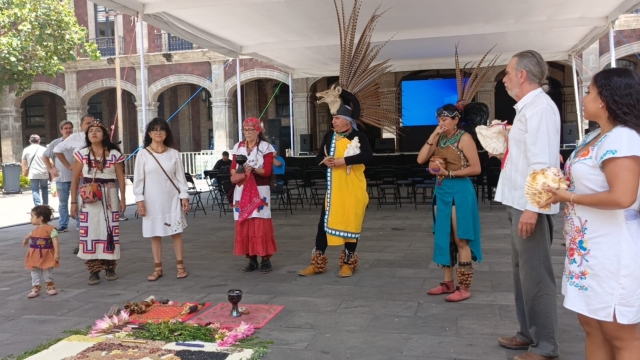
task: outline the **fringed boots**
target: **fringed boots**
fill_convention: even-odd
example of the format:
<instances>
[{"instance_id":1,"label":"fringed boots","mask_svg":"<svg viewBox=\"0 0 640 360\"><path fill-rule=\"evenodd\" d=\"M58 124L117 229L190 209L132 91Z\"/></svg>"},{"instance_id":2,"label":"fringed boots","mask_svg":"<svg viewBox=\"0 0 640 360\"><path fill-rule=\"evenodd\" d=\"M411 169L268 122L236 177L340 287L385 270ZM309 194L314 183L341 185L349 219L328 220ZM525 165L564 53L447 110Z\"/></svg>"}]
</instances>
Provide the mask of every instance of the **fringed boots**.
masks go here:
<instances>
[{"instance_id":1,"label":"fringed boots","mask_svg":"<svg viewBox=\"0 0 640 360\"><path fill-rule=\"evenodd\" d=\"M115 271L117 263L116 260L101 260L103 269L105 270L105 279L109 281L112 281L118 279L118 277Z\"/></svg>"},{"instance_id":2,"label":"fringed boots","mask_svg":"<svg viewBox=\"0 0 640 360\"><path fill-rule=\"evenodd\" d=\"M317 250L314 248L312 252L311 265L307 268L299 272L299 276L311 276L317 274L323 273L327 270L328 259L326 255L322 252Z\"/></svg>"},{"instance_id":3,"label":"fringed boots","mask_svg":"<svg viewBox=\"0 0 640 360\"><path fill-rule=\"evenodd\" d=\"M451 302L457 302L465 300L471 297L470 289L473 279L473 268L471 262L460 262L458 268L456 269L458 286L454 292L450 295L445 298L446 301Z\"/></svg>"},{"instance_id":4,"label":"fringed boots","mask_svg":"<svg viewBox=\"0 0 640 360\"><path fill-rule=\"evenodd\" d=\"M339 277L351 277L356 270L358 263L358 254L354 252L351 252L345 249L341 251L340 262L340 268Z\"/></svg>"},{"instance_id":5,"label":"fringed boots","mask_svg":"<svg viewBox=\"0 0 640 360\"><path fill-rule=\"evenodd\" d=\"M90 279L89 277L88 284L91 285L95 285L100 283L101 282L99 274L102 269L102 265L101 260L87 260L85 263L86 267L90 274Z\"/></svg>"}]
</instances>

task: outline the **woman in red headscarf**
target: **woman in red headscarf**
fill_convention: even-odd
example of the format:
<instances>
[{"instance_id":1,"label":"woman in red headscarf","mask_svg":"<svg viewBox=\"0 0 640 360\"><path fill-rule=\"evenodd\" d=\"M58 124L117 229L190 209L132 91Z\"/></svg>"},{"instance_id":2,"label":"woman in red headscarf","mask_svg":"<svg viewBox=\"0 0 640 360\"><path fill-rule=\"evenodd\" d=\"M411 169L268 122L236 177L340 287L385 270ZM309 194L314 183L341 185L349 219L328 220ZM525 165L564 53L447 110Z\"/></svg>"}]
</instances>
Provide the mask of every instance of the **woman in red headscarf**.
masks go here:
<instances>
[{"instance_id":1,"label":"woman in red headscarf","mask_svg":"<svg viewBox=\"0 0 640 360\"><path fill-rule=\"evenodd\" d=\"M247 118L243 124L244 140L234 145L231 169L232 181L235 185L233 192L233 202L236 237L235 235L234 255L243 255L249 258L249 264L242 270L249 273L260 268L261 273L269 273L272 269L270 258L277 250L273 225L271 217L270 202L271 197L270 186L274 149L264 136L259 119L255 118ZM241 155L247 157L244 166L245 174L237 173L238 164L235 159ZM262 259L260 266L257 259L259 255Z\"/></svg>"}]
</instances>

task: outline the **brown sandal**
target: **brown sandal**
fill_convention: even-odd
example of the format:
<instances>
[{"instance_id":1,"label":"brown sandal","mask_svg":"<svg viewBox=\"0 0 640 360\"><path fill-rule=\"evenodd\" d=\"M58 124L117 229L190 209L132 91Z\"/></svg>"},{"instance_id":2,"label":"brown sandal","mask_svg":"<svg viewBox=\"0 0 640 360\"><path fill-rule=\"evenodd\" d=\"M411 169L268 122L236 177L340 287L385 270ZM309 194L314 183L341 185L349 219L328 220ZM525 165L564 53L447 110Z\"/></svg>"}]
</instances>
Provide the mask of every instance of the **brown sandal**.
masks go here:
<instances>
[{"instance_id":1,"label":"brown sandal","mask_svg":"<svg viewBox=\"0 0 640 360\"><path fill-rule=\"evenodd\" d=\"M177 260L177 278L180 279L186 278L188 275L188 273L185 268L183 264L183 260Z\"/></svg>"},{"instance_id":2,"label":"brown sandal","mask_svg":"<svg viewBox=\"0 0 640 360\"><path fill-rule=\"evenodd\" d=\"M159 278L163 276L162 267L162 262L158 263L155 263L155 269L153 273L148 277L148 281L155 281L159 279Z\"/></svg>"}]
</instances>

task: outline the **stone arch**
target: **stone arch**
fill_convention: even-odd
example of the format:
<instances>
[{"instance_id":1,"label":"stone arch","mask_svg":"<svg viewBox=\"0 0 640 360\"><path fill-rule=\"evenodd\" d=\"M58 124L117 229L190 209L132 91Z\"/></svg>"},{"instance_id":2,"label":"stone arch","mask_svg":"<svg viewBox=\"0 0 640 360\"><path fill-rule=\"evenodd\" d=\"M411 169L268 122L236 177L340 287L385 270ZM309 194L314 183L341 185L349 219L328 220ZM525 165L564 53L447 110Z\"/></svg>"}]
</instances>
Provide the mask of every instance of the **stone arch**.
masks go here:
<instances>
[{"instance_id":1,"label":"stone arch","mask_svg":"<svg viewBox=\"0 0 640 360\"><path fill-rule=\"evenodd\" d=\"M80 100L80 104L86 106L90 98L94 95L102 91L113 88L116 88L116 79L112 78L107 78L94 81L87 84L78 90L78 97ZM135 96L137 92L136 86L126 81L121 81L121 88L129 92Z\"/></svg>"},{"instance_id":2,"label":"stone arch","mask_svg":"<svg viewBox=\"0 0 640 360\"><path fill-rule=\"evenodd\" d=\"M210 81L202 77L196 75L184 74L178 74L176 75L171 75L163 78L157 81L150 85L148 92L152 103L153 102L157 102L160 95L166 90L172 87L177 85L188 84L192 84L203 87L213 94L212 84Z\"/></svg>"},{"instance_id":3,"label":"stone arch","mask_svg":"<svg viewBox=\"0 0 640 360\"><path fill-rule=\"evenodd\" d=\"M48 83L42 82L34 82L31 87L31 89L23 93L20 97L16 97L13 91L9 96L8 103L11 104L14 108L18 109L21 107L22 101L28 97L36 93L41 92L47 92L52 93L60 97L64 100L65 104L68 104L68 101L66 97L66 91L59 87Z\"/></svg>"},{"instance_id":4,"label":"stone arch","mask_svg":"<svg viewBox=\"0 0 640 360\"><path fill-rule=\"evenodd\" d=\"M289 74L277 70L260 68L258 69L253 69L241 72L240 76L240 80L241 84L254 80L264 78L273 79L279 81L281 81L291 86L293 85L289 83ZM224 85L225 93L227 97L232 97L237 85L236 75L227 80Z\"/></svg>"},{"instance_id":5,"label":"stone arch","mask_svg":"<svg viewBox=\"0 0 640 360\"><path fill-rule=\"evenodd\" d=\"M630 44L626 44L615 49L616 60L622 58L626 56L635 54L640 53L640 42L635 42ZM611 55L609 51L600 57L599 62L599 70L602 70L607 65L611 63Z\"/></svg>"}]
</instances>

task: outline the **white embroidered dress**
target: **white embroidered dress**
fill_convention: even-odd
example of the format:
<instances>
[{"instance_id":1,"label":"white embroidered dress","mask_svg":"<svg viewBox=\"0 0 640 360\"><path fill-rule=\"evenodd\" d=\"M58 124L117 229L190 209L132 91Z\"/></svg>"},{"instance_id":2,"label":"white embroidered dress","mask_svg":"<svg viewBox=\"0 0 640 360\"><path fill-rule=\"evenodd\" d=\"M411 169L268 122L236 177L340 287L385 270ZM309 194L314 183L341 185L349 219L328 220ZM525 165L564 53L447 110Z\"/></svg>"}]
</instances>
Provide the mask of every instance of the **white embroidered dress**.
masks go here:
<instances>
[{"instance_id":1,"label":"white embroidered dress","mask_svg":"<svg viewBox=\"0 0 640 360\"><path fill-rule=\"evenodd\" d=\"M617 322L624 324L633 324L640 323L640 223L638 219L638 210L640 203L640 195L633 205L627 210L601 210L585 206L566 204L564 229L567 252L563 276L562 291L565 296L564 306L573 311L601 321L613 321L615 315ZM576 194L591 194L609 190L605 175L602 170L603 161L615 157L640 156L640 135L633 130L622 126L617 126L581 154L576 156L583 146L600 134L599 130L588 135L564 165L570 191Z\"/></svg>"},{"instance_id":2,"label":"white embroidered dress","mask_svg":"<svg viewBox=\"0 0 640 360\"><path fill-rule=\"evenodd\" d=\"M136 203L144 200L147 213L142 219L142 237L168 236L181 233L187 226L185 215L182 211L181 199L189 199L188 189L179 151L170 148L162 153L152 153L158 161L157 163L146 149L141 149L136 157L133 189ZM178 187L179 191L175 188L173 184ZM167 176L171 177L171 182ZM157 164L161 164L162 168Z\"/></svg>"}]
</instances>

